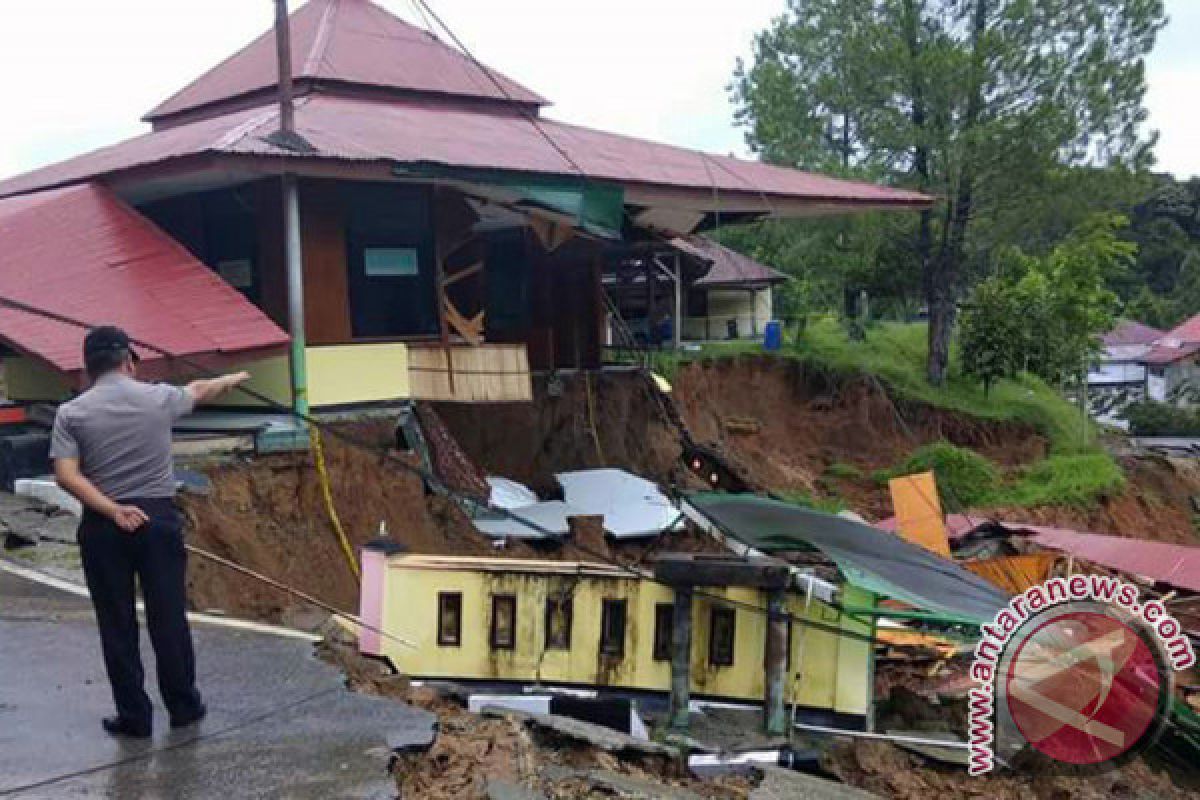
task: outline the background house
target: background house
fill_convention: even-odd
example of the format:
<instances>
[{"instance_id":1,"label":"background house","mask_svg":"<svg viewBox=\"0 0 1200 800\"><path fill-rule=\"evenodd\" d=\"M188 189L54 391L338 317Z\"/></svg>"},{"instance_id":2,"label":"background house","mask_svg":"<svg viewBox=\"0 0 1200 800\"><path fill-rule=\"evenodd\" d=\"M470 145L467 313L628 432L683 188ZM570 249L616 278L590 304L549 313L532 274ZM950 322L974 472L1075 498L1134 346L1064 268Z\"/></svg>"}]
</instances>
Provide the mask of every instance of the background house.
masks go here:
<instances>
[{"instance_id":1,"label":"background house","mask_svg":"<svg viewBox=\"0 0 1200 800\"><path fill-rule=\"evenodd\" d=\"M1146 367L1142 360L1163 335L1162 331L1132 320L1122 320L1115 328L1102 337L1103 353L1088 372L1088 401L1093 416L1103 423L1121 428L1128 426L1118 415L1125 406L1146 399Z\"/></svg>"},{"instance_id":2,"label":"background house","mask_svg":"<svg viewBox=\"0 0 1200 800\"><path fill-rule=\"evenodd\" d=\"M1146 370L1146 396L1151 400L1187 405L1200 404L1200 315L1190 318L1158 338L1139 360Z\"/></svg>"},{"instance_id":3,"label":"background house","mask_svg":"<svg viewBox=\"0 0 1200 800\"><path fill-rule=\"evenodd\" d=\"M692 235L670 239L667 250L660 249L651 253L639 252L627 259L615 262L606 271L604 284L614 310L638 342L655 346L673 343L676 315L681 320L680 341L697 342L717 340L762 338L766 324L774 318L772 288L787 280L787 276L705 236Z\"/></svg>"}]
</instances>

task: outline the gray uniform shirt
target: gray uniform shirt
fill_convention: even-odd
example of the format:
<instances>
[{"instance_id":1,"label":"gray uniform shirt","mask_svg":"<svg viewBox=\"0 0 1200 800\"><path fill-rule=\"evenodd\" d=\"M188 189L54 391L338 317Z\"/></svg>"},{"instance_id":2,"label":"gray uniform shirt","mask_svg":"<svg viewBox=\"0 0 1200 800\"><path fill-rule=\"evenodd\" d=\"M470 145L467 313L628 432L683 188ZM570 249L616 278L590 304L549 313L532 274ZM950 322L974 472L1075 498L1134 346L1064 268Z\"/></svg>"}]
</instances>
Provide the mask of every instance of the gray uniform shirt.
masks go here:
<instances>
[{"instance_id":1,"label":"gray uniform shirt","mask_svg":"<svg viewBox=\"0 0 1200 800\"><path fill-rule=\"evenodd\" d=\"M136 498L161 498L174 496L176 486L171 453L172 425L180 417L193 411L193 397L183 389L165 384L147 384L114 371L101 376L92 388L58 408L53 428L50 452L51 458L79 458L82 474L108 497L118 501Z\"/></svg>"}]
</instances>

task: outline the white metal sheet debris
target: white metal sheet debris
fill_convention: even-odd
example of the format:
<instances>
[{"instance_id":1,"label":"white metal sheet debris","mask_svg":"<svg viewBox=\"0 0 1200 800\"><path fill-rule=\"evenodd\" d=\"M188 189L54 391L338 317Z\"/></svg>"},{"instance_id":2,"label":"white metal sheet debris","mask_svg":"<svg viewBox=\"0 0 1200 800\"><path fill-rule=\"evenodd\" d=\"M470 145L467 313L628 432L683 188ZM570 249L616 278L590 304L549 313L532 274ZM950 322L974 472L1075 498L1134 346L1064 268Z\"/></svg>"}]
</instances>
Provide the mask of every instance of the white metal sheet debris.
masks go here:
<instances>
[{"instance_id":1,"label":"white metal sheet debris","mask_svg":"<svg viewBox=\"0 0 1200 800\"><path fill-rule=\"evenodd\" d=\"M489 503L492 507L513 510L539 503L539 498L532 490L520 483L503 477L488 475L486 480L490 487Z\"/></svg>"},{"instance_id":2,"label":"white metal sheet debris","mask_svg":"<svg viewBox=\"0 0 1200 800\"><path fill-rule=\"evenodd\" d=\"M629 538L655 535L664 530L682 527L683 522L678 508L658 488L653 482L619 469L606 468L559 473L555 476L563 489L566 502L587 515L603 515L605 531L617 538Z\"/></svg>"},{"instance_id":3,"label":"white metal sheet debris","mask_svg":"<svg viewBox=\"0 0 1200 800\"><path fill-rule=\"evenodd\" d=\"M512 517L499 512L479 511L472 521L476 529L486 535L498 538L508 537L521 538L546 538L547 535L564 536L569 532L568 517L584 515L586 512L562 501L548 501L510 509ZM533 522L533 526L524 523Z\"/></svg>"}]
</instances>

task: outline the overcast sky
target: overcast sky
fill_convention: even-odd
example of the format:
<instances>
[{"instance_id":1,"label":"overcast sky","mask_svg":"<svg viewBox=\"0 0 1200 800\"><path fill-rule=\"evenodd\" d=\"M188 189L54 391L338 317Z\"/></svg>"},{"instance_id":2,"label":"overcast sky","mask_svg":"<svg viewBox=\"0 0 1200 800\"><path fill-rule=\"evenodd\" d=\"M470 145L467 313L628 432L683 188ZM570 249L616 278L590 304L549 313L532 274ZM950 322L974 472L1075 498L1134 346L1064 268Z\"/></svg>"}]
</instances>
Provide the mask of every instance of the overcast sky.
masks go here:
<instances>
[{"instance_id":1,"label":"overcast sky","mask_svg":"<svg viewBox=\"0 0 1200 800\"><path fill-rule=\"evenodd\" d=\"M734 127L726 88L737 56L748 54L752 36L785 7L785 0L606 0L597 4L552 0L430 0L436 10L480 59L555 102L547 114L563 120L721 153L745 154L742 133ZM0 71L3 75L5 111L0 116L0 177L18 173L145 131L139 117L175 90L271 26L272 0L10 0L0 3ZM1200 1L1166 0L1172 21L1162 35L1148 69L1150 124L1160 131L1158 167L1181 176L1200 175L1200 46ZM413 23L422 23L410 0L383 0L382 5Z\"/></svg>"}]
</instances>

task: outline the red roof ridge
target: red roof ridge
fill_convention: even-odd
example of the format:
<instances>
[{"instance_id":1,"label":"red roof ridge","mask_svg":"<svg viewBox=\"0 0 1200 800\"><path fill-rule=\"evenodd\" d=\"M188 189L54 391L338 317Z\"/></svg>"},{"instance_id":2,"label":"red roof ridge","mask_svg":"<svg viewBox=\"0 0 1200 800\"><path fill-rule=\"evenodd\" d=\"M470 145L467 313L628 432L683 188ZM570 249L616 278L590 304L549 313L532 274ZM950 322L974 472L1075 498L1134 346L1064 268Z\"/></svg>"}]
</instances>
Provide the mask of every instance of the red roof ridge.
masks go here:
<instances>
[{"instance_id":1,"label":"red roof ridge","mask_svg":"<svg viewBox=\"0 0 1200 800\"><path fill-rule=\"evenodd\" d=\"M289 16L292 45L292 72L298 96L311 91L338 93L351 86L407 95L425 94L489 102L507 102L535 109L548 101L510 78L479 63L471 57L368 0L310 0ZM273 31L269 29L186 85L142 117L159 127L167 127L199 117L223 113L246 104L273 90L279 80Z\"/></svg>"}]
</instances>

